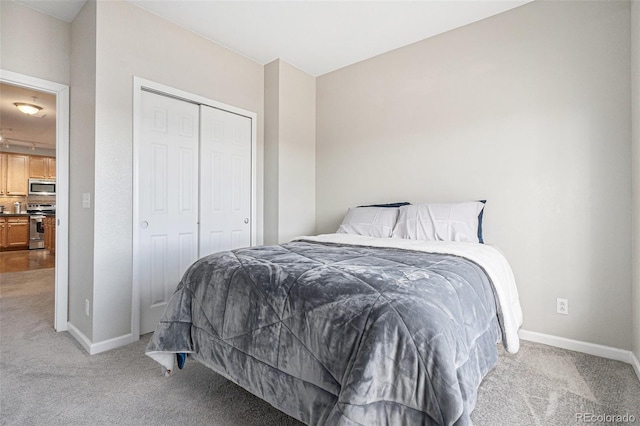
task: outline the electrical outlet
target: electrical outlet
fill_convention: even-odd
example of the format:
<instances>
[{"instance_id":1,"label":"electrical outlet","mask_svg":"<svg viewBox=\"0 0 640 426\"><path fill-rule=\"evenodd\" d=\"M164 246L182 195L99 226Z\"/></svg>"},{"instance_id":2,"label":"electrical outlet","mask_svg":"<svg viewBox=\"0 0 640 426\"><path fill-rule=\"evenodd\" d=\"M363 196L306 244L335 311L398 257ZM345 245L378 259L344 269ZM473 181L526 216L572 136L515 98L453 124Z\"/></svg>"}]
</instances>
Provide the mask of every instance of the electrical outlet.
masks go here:
<instances>
[{"instance_id":1,"label":"electrical outlet","mask_svg":"<svg viewBox=\"0 0 640 426\"><path fill-rule=\"evenodd\" d=\"M91 207L91 193L83 193L82 196L82 207L86 209L92 208Z\"/></svg>"},{"instance_id":2,"label":"electrical outlet","mask_svg":"<svg viewBox=\"0 0 640 426\"><path fill-rule=\"evenodd\" d=\"M86 316L90 316L90 301L87 299L85 299L85 312Z\"/></svg>"},{"instance_id":3,"label":"electrical outlet","mask_svg":"<svg viewBox=\"0 0 640 426\"><path fill-rule=\"evenodd\" d=\"M561 314L568 315L568 299L557 298L557 313Z\"/></svg>"}]
</instances>

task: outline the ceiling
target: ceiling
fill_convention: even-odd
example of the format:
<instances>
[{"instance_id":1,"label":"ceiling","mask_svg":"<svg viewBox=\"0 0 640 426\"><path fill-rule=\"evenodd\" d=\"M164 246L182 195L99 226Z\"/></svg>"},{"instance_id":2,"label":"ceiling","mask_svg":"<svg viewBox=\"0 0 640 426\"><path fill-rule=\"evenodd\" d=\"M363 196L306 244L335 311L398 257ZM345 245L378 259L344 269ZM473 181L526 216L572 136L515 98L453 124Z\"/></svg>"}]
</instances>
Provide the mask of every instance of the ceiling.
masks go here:
<instances>
[{"instance_id":1,"label":"ceiling","mask_svg":"<svg viewBox=\"0 0 640 426\"><path fill-rule=\"evenodd\" d=\"M56 135L56 99L55 95L24 88L3 83L0 83L0 135L2 139L0 147L5 147L6 142L11 146L22 146L30 148L55 149ZM38 105L43 108L40 112L32 116L21 113L13 103L22 102Z\"/></svg>"},{"instance_id":2,"label":"ceiling","mask_svg":"<svg viewBox=\"0 0 640 426\"><path fill-rule=\"evenodd\" d=\"M318 76L383 53L486 18L519 6L533 0L475 0L369 1L365 0L347 1L274 1L268 0L250 1L184 0L127 0L165 19L201 35L262 64L281 58L309 74ZM71 23L86 0L13 0Z\"/></svg>"},{"instance_id":3,"label":"ceiling","mask_svg":"<svg viewBox=\"0 0 640 426\"><path fill-rule=\"evenodd\" d=\"M86 2L86 0L13 0L19 3L37 10L43 13L67 22L71 22Z\"/></svg>"},{"instance_id":4,"label":"ceiling","mask_svg":"<svg viewBox=\"0 0 640 426\"><path fill-rule=\"evenodd\" d=\"M257 1L179 0L126 0L163 18L224 46L261 64L266 64L278 58L282 59L311 75L318 76L389 51L492 16L534 0L474 0L370 1L366 0L344 1L312 1L308 0L282 1L261 0ZM0 107L0 127L14 130L2 132L5 138L35 142L55 147L55 99L45 94L35 94L28 90L3 85ZM13 0L19 3L67 22L71 22L87 0ZM31 96L38 96L38 104L44 107L45 118L27 117L17 111L12 102L25 101L33 104Z\"/></svg>"}]
</instances>

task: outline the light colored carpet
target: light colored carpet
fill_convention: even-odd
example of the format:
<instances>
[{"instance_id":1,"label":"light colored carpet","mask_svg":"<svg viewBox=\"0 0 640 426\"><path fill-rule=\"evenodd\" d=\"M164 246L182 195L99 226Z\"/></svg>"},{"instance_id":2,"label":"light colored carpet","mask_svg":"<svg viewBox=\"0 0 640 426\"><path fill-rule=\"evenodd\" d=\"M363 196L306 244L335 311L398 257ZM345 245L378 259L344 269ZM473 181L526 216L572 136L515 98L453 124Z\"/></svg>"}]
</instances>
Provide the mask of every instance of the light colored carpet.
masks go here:
<instances>
[{"instance_id":1,"label":"light colored carpet","mask_svg":"<svg viewBox=\"0 0 640 426\"><path fill-rule=\"evenodd\" d=\"M143 354L149 336L143 336L140 342L90 357L70 335L53 331L53 268L35 271L0 274L0 425L160 425L173 424L208 425L301 425L296 421L199 364L189 360L184 370L168 378L162 376L158 365ZM523 341L522 350L514 356L501 351L499 364L485 379L479 390L478 404L471 417L476 425L558 425L581 424L576 419L576 413L633 415L640 424L640 383L628 364Z\"/></svg>"}]
</instances>

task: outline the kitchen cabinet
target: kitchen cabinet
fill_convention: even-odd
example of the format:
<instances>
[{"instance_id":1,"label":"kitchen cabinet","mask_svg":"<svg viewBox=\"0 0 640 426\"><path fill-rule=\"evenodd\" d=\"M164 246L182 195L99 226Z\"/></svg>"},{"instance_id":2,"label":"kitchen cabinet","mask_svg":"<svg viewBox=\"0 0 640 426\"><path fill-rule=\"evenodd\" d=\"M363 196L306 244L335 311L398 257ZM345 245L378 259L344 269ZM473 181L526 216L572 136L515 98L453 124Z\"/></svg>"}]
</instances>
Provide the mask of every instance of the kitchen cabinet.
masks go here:
<instances>
[{"instance_id":1,"label":"kitchen cabinet","mask_svg":"<svg viewBox=\"0 0 640 426\"><path fill-rule=\"evenodd\" d=\"M52 157L34 156L30 156L29 169L29 178L56 179L56 159Z\"/></svg>"},{"instance_id":2,"label":"kitchen cabinet","mask_svg":"<svg viewBox=\"0 0 640 426\"><path fill-rule=\"evenodd\" d=\"M28 191L29 165L29 156L20 154L3 154L0 154L0 196L26 196Z\"/></svg>"},{"instance_id":3,"label":"kitchen cabinet","mask_svg":"<svg viewBox=\"0 0 640 426\"><path fill-rule=\"evenodd\" d=\"M0 249L5 250L15 250L28 249L29 243L29 216L8 216L10 217L0 218Z\"/></svg>"},{"instance_id":4,"label":"kitchen cabinet","mask_svg":"<svg viewBox=\"0 0 640 426\"><path fill-rule=\"evenodd\" d=\"M28 249L29 243L29 216L25 217L13 217L7 218L7 248L21 248Z\"/></svg>"},{"instance_id":5,"label":"kitchen cabinet","mask_svg":"<svg viewBox=\"0 0 640 426\"><path fill-rule=\"evenodd\" d=\"M6 196L6 169L7 155L5 154L0 153L0 196Z\"/></svg>"},{"instance_id":6,"label":"kitchen cabinet","mask_svg":"<svg viewBox=\"0 0 640 426\"><path fill-rule=\"evenodd\" d=\"M52 253L55 253L56 239L56 220L55 216L47 216L43 219L44 235L44 248L48 250Z\"/></svg>"}]
</instances>

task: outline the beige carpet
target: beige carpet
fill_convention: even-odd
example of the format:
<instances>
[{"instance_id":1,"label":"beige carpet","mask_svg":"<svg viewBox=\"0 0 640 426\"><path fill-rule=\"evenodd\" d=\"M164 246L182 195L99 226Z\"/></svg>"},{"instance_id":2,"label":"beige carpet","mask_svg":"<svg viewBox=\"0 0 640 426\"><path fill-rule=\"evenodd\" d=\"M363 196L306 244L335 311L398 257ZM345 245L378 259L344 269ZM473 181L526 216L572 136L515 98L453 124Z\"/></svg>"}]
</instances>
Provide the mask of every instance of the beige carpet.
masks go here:
<instances>
[{"instance_id":1,"label":"beige carpet","mask_svg":"<svg viewBox=\"0 0 640 426\"><path fill-rule=\"evenodd\" d=\"M11 425L300 425L296 421L211 371L190 360L183 370L169 378L162 377L158 365L143 354L149 335L129 346L90 357L70 335L53 331L53 268L35 271L0 274L0 425ZM640 425L640 383L628 364L523 341L522 350L514 356L501 352L499 364L485 379L479 390L478 404L471 417L476 425L560 425L583 424L576 416L583 412L593 415L632 415Z\"/></svg>"}]
</instances>

